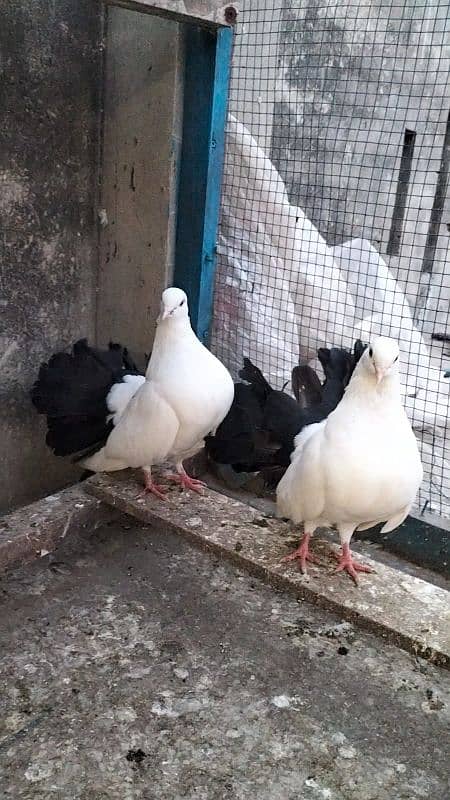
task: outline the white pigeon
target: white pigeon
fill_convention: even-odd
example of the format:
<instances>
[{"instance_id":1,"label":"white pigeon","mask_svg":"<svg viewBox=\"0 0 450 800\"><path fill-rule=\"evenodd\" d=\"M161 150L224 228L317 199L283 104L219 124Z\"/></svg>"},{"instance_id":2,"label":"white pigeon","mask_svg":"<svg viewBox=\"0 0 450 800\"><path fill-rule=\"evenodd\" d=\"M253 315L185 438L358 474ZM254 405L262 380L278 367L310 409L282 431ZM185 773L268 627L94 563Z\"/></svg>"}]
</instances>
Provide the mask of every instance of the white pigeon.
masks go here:
<instances>
[{"instance_id":1,"label":"white pigeon","mask_svg":"<svg viewBox=\"0 0 450 800\"><path fill-rule=\"evenodd\" d=\"M186 294L178 288L170 288L163 291L161 307L152 353L145 376L127 376L128 380L112 387L107 398L107 405L114 423L114 427L103 448L82 462L86 468L95 472L120 470L128 467L144 469L146 491L163 498L162 488L153 482L151 470L153 465L170 462L175 465L176 473L168 477L185 488L200 491L204 484L188 476L183 466L183 460L194 455L202 448L204 437L214 432L228 413L234 397L234 385L230 374L220 361L198 340L191 327Z\"/></svg>"},{"instance_id":2,"label":"white pigeon","mask_svg":"<svg viewBox=\"0 0 450 800\"><path fill-rule=\"evenodd\" d=\"M306 562L316 560L309 551L310 538L318 527L337 526L342 547L338 570L346 570L357 584L357 572L371 572L371 568L353 561L349 543L355 530L364 530L384 521L382 532L390 532L403 522L409 512L422 480L423 471L416 439L401 402L398 367L399 349L395 340L380 336L363 353L341 401L335 410L322 422L308 426L296 438L290 466L277 487L277 506L279 515L290 519L296 524L303 523L304 533L300 545L285 561L298 559L302 572L306 572Z\"/></svg>"}]
</instances>

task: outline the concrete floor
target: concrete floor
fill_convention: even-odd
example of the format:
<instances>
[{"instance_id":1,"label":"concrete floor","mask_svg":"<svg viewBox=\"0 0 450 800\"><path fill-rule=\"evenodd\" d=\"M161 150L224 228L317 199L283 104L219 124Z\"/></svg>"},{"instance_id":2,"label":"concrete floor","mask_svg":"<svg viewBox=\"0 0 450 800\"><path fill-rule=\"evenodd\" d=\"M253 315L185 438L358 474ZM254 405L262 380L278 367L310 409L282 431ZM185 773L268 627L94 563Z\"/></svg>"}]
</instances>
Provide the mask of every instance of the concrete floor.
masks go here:
<instances>
[{"instance_id":1,"label":"concrete floor","mask_svg":"<svg viewBox=\"0 0 450 800\"><path fill-rule=\"evenodd\" d=\"M177 539L126 520L99 529L93 536L66 541L56 554L1 578L0 773L1 798L57 800L253 800L395 800L444 800L449 794L450 673L426 664L304 603L296 603Z\"/></svg>"}]
</instances>

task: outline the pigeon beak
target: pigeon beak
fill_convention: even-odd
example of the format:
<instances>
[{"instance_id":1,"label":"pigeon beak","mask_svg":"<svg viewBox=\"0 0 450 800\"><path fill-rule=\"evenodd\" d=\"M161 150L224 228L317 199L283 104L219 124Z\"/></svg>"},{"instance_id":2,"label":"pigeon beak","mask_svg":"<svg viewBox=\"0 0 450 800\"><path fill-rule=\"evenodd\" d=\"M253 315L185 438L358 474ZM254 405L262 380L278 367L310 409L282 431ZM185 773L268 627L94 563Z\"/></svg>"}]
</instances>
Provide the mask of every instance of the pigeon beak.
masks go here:
<instances>
[{"instance_id":1,"label":"pigeon beak","mask_svg":"<svg viewBox=\"0 0 450 800\"><path fill-rule=\"evenodd\" d=\"M380 384L380 383L385 376L386 373L385 370L375 367L375 372L377 381L377 385Z\"/></svg>"},{"instance_id":2,"label":"pigeon beak","mask_svg":"<svg viewBox=\"0 0 450 800\"><path fill-rule=\"evenodd\" d=\"M160 316L160 320L163 321L169 317L171 312L170 311L169 309L164 309L163 311L162 309Z\"/></svg>"}]
</instances>

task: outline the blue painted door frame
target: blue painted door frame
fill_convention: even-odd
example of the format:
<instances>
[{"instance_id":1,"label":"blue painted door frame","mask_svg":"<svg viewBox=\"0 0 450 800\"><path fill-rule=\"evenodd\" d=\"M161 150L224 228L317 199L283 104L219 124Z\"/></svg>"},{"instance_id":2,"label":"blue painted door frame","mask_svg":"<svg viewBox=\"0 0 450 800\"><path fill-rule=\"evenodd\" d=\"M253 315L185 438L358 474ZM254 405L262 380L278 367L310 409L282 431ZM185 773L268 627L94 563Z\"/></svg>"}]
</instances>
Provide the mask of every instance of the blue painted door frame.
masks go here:
<instances>
[{"instance_id":1,"label":"blue painted door frame","mask_svg":"<svg viewBox=\"0 0 450 800\"><path fill-rule=\"evenodd\" d=\"M192 324L202 342L207 343L212 315L217 231L218 227L225 142L225 133L233 38L233 29L229 27L210 29L187 25L185 36L185 56L183 132L179 178L174 283L188 293Z\"/></svg>"}]
</instances>

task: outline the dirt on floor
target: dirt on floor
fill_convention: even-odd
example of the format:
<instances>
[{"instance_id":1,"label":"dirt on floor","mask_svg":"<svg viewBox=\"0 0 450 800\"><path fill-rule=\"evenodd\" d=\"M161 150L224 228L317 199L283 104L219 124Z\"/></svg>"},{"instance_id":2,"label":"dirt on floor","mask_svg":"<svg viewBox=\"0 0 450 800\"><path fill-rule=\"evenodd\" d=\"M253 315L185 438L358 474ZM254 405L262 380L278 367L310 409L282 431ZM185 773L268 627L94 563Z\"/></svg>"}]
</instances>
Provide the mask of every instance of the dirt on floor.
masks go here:
<instances>
[{"instance_id":1,"label":"dirt on floor","mask_svg":"<svg viewBox=\"0 0 450 800\"><path fill-rule=\"evenodd\" d=\"M2 798L45 800L252 800L417 800L442 800L449 796L450 674L352 627L335 616L281 594L169 534L124 519L99 528L94 534L81 533L67 540L52 555L2 576L0 583L1 603L0 785Z\"/></svg>"}]
</instances>

